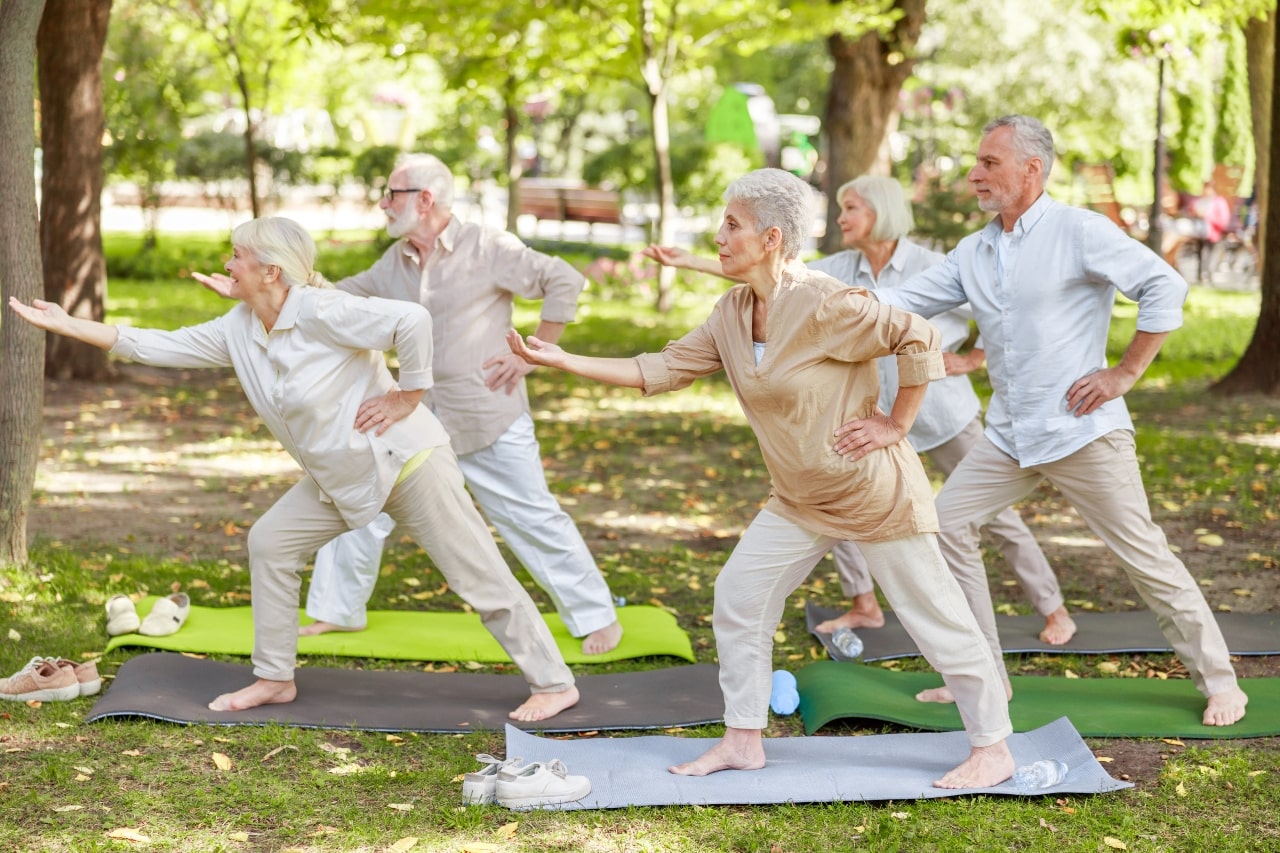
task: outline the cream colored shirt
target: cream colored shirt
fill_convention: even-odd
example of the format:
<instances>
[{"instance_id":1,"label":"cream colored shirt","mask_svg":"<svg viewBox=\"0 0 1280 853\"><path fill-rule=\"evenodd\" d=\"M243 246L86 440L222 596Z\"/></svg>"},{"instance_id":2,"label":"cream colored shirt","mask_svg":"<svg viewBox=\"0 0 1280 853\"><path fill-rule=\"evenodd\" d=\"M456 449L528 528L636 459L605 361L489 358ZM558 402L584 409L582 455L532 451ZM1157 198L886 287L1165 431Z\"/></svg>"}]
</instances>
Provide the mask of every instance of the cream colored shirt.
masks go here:
<instances>
[{"instance_id":1,"label":"cream colored shirt","mask_svg":"<svg viewBox=\"0 0 1280 853\"><path fill-rule=\"evenodd\" d=\"M425 263L420 263L417 251L405 240L396 241L370 269L337 282L337 288L356 294L377 296L419 303L430 311L436 348L434 360L435 385L424 402L437 414L449 432L454 449L463 455L492 445L529 406L523 378L513 394L486 388L483 363L495 356L511 353L504 336L512 326L513 297L542 300L541 317L548 322L569 323L575 318L578 297L585 284L584 276L565 261L532 250L510 233L459 221L455 216L441 234Z\"/></svg>"},{"instance_id":2,"label":"cream colored shirt","mask_svg":"<svg viewBox=\"0 0 1280 853\"><path fill-rule=\"evenodd\" d=\"M876 358L894 353L902 386L920 385L945 376L937 330L919 316L882 305L860 289L794 262L785 272L768 310L766 353L756 366L750 325L755 297L748 285L735 286L722 297L706 322L660 352L637 356L646 396L687 387L696 379L723 369L757 438L772 481L769 510L809 530L843 539L884 541L938 529L931 487L916 452L906 440L873 452L855 462L834 452L834 430L843 423L876 414L878 391Z\"/></svg>"},{"instance_id":3,"label":"cream colored shirt","mask_svg":"<svg viewBox=\"0 0 1280 853\"><path fill-rule=\"evenodd\" d=\"M271 333L244 302L215 320L170 332L121 326L112 352L141 363L169 367L233 367L248 399L270 431L333 503L353 528L365 525L381 510L404 464L422 450L448 444L450 439L438 419L421 405L381 436L355 429L356 411L362 402L398 387L385 364L384 351L395 347L400 357L399 387L407 391L432 387L432 343L429 316L421 306L385 299L362 299L331 289L292 287Z\"/></svg>"}]
</instances>

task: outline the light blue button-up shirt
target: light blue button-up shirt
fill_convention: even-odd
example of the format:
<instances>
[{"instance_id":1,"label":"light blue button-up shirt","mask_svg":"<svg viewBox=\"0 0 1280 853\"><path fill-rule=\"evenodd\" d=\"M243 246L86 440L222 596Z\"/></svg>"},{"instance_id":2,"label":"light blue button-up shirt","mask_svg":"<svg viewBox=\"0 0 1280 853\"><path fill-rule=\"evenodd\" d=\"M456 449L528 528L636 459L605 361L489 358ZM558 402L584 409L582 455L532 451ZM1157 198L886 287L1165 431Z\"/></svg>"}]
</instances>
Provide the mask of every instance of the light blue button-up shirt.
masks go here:
<instances>
[{"instance_id":1,"label":"light blue button-up shirt","mask_svg":"<svg viewBox=\"0 0 1280 853\"><path fill-rule=\"evenodd\" d=\"M934 449L956 437L979 413L981 404L969 378L963 375L953 375L931 382L908 436L913 448L922 452ZM888 262L876 278L865 255L860 251L846 250L806 263L806 267L826 273L848 284L876 291L898 287L916 273L942 262L945 257L902 237ZM932 316L931 321L942 334L941 350L953 353L968 340L972 315L967 306ZM893 356L876 359L881 384L878 405L886 413L891 412L898 387L897 359Z\"/></svg>"},{"instance_id":2,"label":"light blue button-up shirt","mask_svg":"<svg viewBox=\"0 0 1280 853\"><path fill-rule=\"evenodd\" d=\"M1043 194L1016 222L999 273L997 256L1001 225L998 217L982 230L962 240L943 262L909 279L899 288L875 291L880 300L928 317L969 302L984 343L994 393L986 415L986 437L1025 467L1062 459L1110 431L1133 428L1123 397L1110 400L1088 415L1078 417L1067 409L1066 392L1083 375L1107 367L1106 344L1116 290L1138 303L1137 330L1154 334L1179 328L1188 285L1171 266L1098 213L1063 205Z\"/></svg>"}]
</instances>

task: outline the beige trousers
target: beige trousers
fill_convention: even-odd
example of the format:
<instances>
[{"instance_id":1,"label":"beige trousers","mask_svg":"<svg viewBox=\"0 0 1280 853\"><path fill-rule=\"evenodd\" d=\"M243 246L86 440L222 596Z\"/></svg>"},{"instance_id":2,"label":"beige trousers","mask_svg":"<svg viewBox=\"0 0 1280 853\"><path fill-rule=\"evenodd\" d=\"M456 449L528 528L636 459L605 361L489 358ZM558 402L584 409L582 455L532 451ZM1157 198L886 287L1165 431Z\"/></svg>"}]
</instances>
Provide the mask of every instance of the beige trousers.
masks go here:
<instances>
[{"instance_id":1,"label":"beige trousers","mask_svg":"<svg viewBox=\"0 0 1280 853\"><path fill-rule=\"evenodd\" d=\"M1038 613L1047 616L1063 606L1064 600L1056 577L1035 538L1014 508L1008 507L996 515L985 527L1012 568L1026 596ZM831 550L844 595L849 598L872 591L873 586L866 559L855 542L840 542ZM983 439L983 425L980 417L974 417L958 435L941 445L925 452L933 464L944 476L949 477L967 453Z\"/></svg>"},{"instance_id":2,"label":"beige trousers","mask_svg":"<svg viewBox=\"0 0 1280 853\"><path fill-rule=\"evenodd\" d=\"M486 626L522 672L533 693L565 691L575 681L532 599L505 563L489 531L467 493L451 447L436 447L422 465L393 489L383 509L428 553L454 592L477 611ZM333 504L324 499L314 481L306 476L275 503L252 527L248 536L255 636L253 658L255 676L271 680L292 680L296 663L300 570L322 545L349 528Z\"/></svg>"},{"instance_id":3,"label":"beige trousers","mask_svg":"<svg viewBox=\"0 0 1280 853\"><path fill-rule=\"evenodd\" d=\"M1024 468L984 437L955 470L937 497L936 505L942 529L939 540L944 556L961 586L998 662L1003 665L987 577L978 545L978 530L989 518L1029 494L1044 479L1055 485L1094 532L1121 561L1126 573L1201 692L1207 696L1237 687L1224 638L1203 594L1183 563L1172 553L1162 530L1152 520L1136 456L1133 432L1116 429L1060 461Z\"/></svg>"},{"instance_id":4,"label":"beige trousers","mask_svg":"<svg viewBox=\"0 0 1280 853\"><path fill-rule=\"evenodd\" d=\"M713 617L727 727L762 730L767 724L771 684L773 639L788 597L837 540L833 537L811 532L766 510L757 514L716 579ZM874 578L910 636L953 693L972 746L987 746L1001 741L1012 732L1000 667L996 664L959 587L945 565L933 534L921 534L887 542L861 543L872 564Z\"/></svg>"}]
</instances>

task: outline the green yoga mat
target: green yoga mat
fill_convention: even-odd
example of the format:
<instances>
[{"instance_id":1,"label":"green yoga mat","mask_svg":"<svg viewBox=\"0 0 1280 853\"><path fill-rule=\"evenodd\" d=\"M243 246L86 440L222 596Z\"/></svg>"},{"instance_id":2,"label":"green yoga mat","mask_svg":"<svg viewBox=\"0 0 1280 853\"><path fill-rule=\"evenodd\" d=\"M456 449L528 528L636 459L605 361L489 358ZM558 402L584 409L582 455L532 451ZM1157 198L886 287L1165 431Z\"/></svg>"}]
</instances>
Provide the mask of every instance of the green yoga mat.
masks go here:
<instances>
[{"instance_id":1,"label":"green yoga mat","mask_svg":"<svg viewBox=\"0 0 1280 853\"><path fill-rule=\"evenodd\" d=\"M1205 701L1189 680L1012 676L1014 695L1009 707L1014 731L1030 731L1065 715L1081 735L1097 737L1247 738L1280 735L1280 678L1241 679L1241 687L1250 697L1246 717L1231 727L1209 727L1201 724ZM851 718L882 720L924 730L952 731L964 728L954 705L918 702L914 697L919 690L943 685L937 673L904 673L861 664L820 661L796 672L802 718L809 735L834 719Z\"/></svg>"},{"instance_id":2,"label":"green yoga mat","mask_svg":"<svg viewBox=\"0 0 1280 853\"><path fill-rule=\"evenodd\" d=\"M336 632L299 638L298 654L425 661L507 662L509 657L473 612L369 611L367 628L361 632ZM543 615L567 663L600 663L651 656L672 656L695 662L690 640L670 613L650 605L618 607L617 614L625 632L619 645L608 654L583 656L580 639L572 637L556 614ZM254 634L250 607L211 608L193 605L184 626L174 634L160 638L128 633L110 639L106 651L123 646L143 646L170 651L250 656ZM139 603L137 610L144 619L157 599L153 596ZM312 621L301 609L298 616L302 625Z\"/></svg>"}]
</instances>

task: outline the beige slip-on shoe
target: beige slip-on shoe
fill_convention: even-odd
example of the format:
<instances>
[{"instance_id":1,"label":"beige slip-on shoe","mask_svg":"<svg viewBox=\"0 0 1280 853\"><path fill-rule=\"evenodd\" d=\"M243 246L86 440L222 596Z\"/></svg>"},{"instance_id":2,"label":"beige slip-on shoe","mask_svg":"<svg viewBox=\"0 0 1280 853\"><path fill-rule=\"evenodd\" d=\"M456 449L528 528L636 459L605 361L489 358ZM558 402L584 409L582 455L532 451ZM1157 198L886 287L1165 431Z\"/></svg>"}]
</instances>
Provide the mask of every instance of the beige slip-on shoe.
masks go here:
<instances>
[{"instance_id":1,"label":"beige slip-on shoe","mask_svg":"<svg viewBox=\"0 0 1280 853\"><path fill-rule=\"evenodd\" d=\"M110 597L106 603L107 625L107 632L109 636L114 636L137 632L140 622L134 603L127 595L118 593Z\"/></svg>"},{"instance_id":2,"label":"beige slip-on shoe","mask_svg":"<svg viewBox=\"0 0 1280 853\"><path fill-rule=\"evenodd\" d=\"M184 593L175 593L167 597L159 599L138 628L138 633L149 636L168 636L179 630L185 622L189 614L190 608L189 596Z\"/></svg>"}]
</instances>

